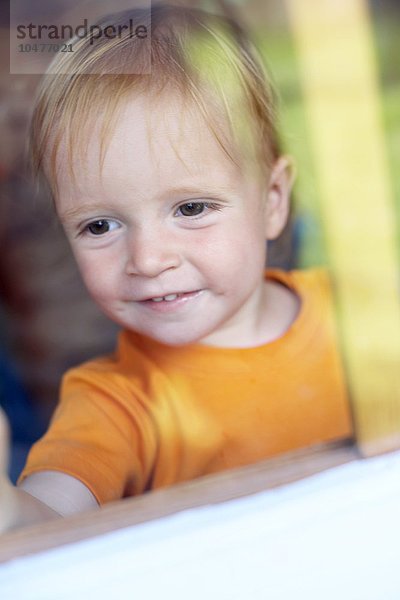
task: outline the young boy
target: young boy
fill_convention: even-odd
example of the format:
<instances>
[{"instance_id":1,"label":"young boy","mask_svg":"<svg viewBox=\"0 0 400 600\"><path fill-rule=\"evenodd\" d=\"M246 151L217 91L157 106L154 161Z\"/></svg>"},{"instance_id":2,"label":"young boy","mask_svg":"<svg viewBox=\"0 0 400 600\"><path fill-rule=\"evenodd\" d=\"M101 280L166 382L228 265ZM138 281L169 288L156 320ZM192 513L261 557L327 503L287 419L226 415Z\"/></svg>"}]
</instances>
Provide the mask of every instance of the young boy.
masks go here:
<instances>
[{"instance_id":1,"label":"young boy","mask_svg":"<svg viewBox=\"0 0 400 600\"><path fill-rule=\"evenodd\" d=\"M32 142L34 162L53 190L55 205L88 290L101 309L122 327L116 352L73 369L64 378L60 402L46 436L33 447L17 490L4 483L3 505L13 506L10 525L75 513L116 499L253 462L300 447L351 435L351 425L326 276L322 271L265 274L266 241L278 237L287 220L292 179L290 161L278 152L272 94L252 48L234 23L197 11L158 5L151 10L151 74L139 74L146 69L147 48L142 38L102 39L95 44L77 43L72 54L56 59L61 73L44 80L33 117ZM143 26L144 12L133 11L111 18L112 25L128 19ZM128 60L132 73L122 74ZM67 60L70 74L61 74Z\"/></svg>"}]
</instances>

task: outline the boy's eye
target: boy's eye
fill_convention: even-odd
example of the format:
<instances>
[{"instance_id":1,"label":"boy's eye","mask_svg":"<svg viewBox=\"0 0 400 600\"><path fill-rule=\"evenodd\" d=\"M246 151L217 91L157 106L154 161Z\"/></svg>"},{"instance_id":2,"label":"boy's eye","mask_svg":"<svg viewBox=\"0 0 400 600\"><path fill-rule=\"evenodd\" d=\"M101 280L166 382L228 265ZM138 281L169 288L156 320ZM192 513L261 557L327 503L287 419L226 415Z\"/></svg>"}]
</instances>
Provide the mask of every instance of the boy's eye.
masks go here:
<instances>
[{"instance_id":1,"label":"boy's eye","mask_svg":"<svg viewBox=\"0 0 400 600\"><path fill-rule=\"evenodd\" d=\"M206 206L207 205L203 202L189 202L179 206L178 210L182 216L190 217L192 216L196 216L202 213L203 213L204 210Z\"/></svg>"},{"instance_id":2,"label":"boy's eye","mask_svg":"<svg viewBox=\"0 0 400 600\"><path fill-rule=\"evenodd\" d=\"M118 225L115 222L104 219L100 219L91 223L87 225L85 229L93 235L99 236L109 232L113 230Z\"/></svg>"}]
</instances>

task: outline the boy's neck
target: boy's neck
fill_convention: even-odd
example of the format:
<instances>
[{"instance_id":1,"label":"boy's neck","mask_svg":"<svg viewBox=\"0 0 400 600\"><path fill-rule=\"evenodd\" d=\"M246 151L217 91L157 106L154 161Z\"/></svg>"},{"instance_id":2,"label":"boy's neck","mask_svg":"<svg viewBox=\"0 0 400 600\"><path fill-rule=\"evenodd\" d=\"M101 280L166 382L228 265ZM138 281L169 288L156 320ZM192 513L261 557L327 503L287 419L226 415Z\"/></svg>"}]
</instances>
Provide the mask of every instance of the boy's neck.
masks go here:
<instances>
[{"instance_id":1,"label":"boy's neck","mask_svg":"<svg viewBox=\"0 0 400 600\"><path fill-rule=\"evenodd\" d=\"M248 322L247 332L240 330L236 327L227 327L215 334L207 337L201 344L210 346L221 347L244 348L261 346L282 337L294 322L300 311L301 301L295 292L281 282L271 279L267 279L262 282L254 311L254 318Z\"/></svg>"}]
</instances>

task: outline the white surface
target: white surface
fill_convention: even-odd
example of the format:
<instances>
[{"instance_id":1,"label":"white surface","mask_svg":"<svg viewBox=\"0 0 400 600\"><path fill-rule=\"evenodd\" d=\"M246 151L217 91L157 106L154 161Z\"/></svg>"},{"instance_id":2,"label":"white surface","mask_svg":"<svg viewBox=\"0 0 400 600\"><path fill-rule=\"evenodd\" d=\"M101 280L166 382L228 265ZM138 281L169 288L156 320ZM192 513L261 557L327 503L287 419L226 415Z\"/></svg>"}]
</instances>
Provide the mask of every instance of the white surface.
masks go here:
<instances>
[{"instance_id":1,"label":"white surface","mask_svg":"<svg viewBox=\"0 0 400 600\"><path fill-rule=\"evenodd\" d=\"M223 600L332 600L400 600L400 452L346 465L291 485L220 505L200 508L68 546L28 558L20 559L0 566L0 600L65 600L122 598L192 600L214 599Z\"/></svg>"}]
</instances>

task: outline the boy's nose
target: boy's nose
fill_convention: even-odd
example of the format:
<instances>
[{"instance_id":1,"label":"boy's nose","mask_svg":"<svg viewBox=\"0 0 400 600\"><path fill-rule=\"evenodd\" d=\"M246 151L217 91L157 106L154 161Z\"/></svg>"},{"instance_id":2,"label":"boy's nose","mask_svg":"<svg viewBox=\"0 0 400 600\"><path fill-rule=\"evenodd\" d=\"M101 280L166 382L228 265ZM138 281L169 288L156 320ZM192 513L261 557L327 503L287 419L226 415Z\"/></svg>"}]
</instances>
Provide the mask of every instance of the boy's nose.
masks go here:
<instances>
[{"instance_id":1,"label":"boy's nose","mask_svg":"<svg viewBox=\"0 0 400 600\"><path fill-rule=\"evenodd\" d=\"M153 230L151 231L142 230L133 233L128 243L128 247L126 267L127 274L132 275L139 275L149 277L155 277L165 271L172 268L177 268L181 263L181 257L176 245L172 241L170 235Z\"/></svg>"}]
</instances>

